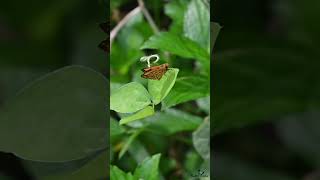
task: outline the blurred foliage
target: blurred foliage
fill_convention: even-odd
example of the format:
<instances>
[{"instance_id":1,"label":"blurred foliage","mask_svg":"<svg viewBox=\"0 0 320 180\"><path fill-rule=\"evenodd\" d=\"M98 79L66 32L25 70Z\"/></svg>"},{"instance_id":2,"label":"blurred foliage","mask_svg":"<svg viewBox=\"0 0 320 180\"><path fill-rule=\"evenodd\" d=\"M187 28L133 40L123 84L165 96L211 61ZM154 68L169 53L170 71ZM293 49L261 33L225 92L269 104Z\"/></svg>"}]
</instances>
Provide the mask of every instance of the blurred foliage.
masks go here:
<instances>
[{"instance_id":1,"label":"blurred foliage","mask_svg":"<svg viewBox=\"0 0 320 180\"><path fill-rule=\"evenodd\" d=\"M209 114L210 104L203 99L209 99L210 93L210 38L209 5L206 1L190 0L175 0L168 2L159 0L155 1L144 1L146 10L150 13L152 18L160 32L154 31L150 22L141 11L129 17L129 19L117 34L111 48L111 97L110 101L112 118L111 119L111 144L112 148L111 157L111 178L118 179L192 179L199 169L206 169L207 180L209 176L209 141L210 131ZM142 73L140 69L147 67L139 61L140 57L156 53L160 56L159 64L169 63L169 69L160 80L147 80L140 77ZM121 1L111 0L113 28L123 23L122 19L134 9L140 5L135 1ZM159 166L153 165L148 159L154 159L157 155ZM201 105L196 104L198 99Z\"/></svg>"},{"instance_id":2,"label":"blurred foliage","mask_svg":"<svg viewBox=\"0 0 320 180\"><path fill-rule=\"evenodd\" d=\"M107 36L99 28L99 23L105 22L109 13L109 1L60 1L62 0L44 2L36 0L26 2L14 1L1 2L0 11L0 150L0 179L36 180L41 179L74 179L107 178L108 154L105 150L108 146L107 133L108 124L106 120L107 113L106 108L108 100L108 83L101 73L108 74L109 68L106 62L107 54L96 47ZM59 69L71 65L80 65L88 67L73 66Z\"/></svg>"},{"instance_id":3,"label":"blurred foliage","mask_svg":"<svg viewBox=\"0 0 320 180\"><path fill-rule=\"evenodd\" d=\"M213 97L214 116L211 121L212 149L214 155L212 159L213 170L212 175L218 179L300 179L315 180L319 179L319 166L318 162L319 152L318 142L319 116L319 71L319 26L316 22L320 15L318 10L320 6L319 2L314 0L302 1L284 0L266 1L249 0L237 1L227 0L223 1L216 1L212 7L211 19L220 23L223 27L218 39L214 48L212 75L214 84Z\"/></svg>"}]
</instances>

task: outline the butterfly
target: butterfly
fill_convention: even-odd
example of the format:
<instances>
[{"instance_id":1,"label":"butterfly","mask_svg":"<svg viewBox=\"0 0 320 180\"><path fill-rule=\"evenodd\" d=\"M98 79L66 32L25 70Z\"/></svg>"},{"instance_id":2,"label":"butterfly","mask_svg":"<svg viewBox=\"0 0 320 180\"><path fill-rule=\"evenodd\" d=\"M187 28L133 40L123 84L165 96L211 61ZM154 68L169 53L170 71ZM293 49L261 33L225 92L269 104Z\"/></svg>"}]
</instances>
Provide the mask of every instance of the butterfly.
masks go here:
<instances>
[{"instance_id":1,"label":"butterfly","mask_svg":"<svg viewBox=\"0 0 320 180\"><path fill-rule=\"evenodd\" d=\"M99 25L102 30L106 33L108 34L107 39L101 42L98 47L102 49L106 52L110 52L109 51L110 46L109 39L110 23L109 22L103 23L102 23Z\"/></svg>"},{"instance_id":2,"label":"butterfly","mask_svg":"<svg viewBox=\"0 0 320 180\"><path fill-rule=\"evenodd\" d=\"M161 65L155 66L154 66L142 69L143 73L141 76L142 77L147 79L160 80L165 73L167 72L169 65L170 64L166 63Z\"/></svg>"}]
</instances>

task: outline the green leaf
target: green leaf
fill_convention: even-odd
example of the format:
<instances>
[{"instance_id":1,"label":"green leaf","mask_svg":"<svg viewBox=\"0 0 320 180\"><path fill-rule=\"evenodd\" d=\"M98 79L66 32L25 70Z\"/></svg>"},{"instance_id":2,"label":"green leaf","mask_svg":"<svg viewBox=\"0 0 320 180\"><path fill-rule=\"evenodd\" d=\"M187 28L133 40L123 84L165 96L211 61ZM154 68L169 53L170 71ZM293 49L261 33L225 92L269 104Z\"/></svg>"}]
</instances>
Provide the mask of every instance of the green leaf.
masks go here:
<instances>
[{"instance_id":1,"label":"green leaf","mask_svg":"<svg viewBox=\"0 0 320 180\"><path fill-rule=\"evenodd\" d=\"M115 166L111 166L110 171L110 176L112 177L109 177L113 180L136 180L132 177L134 176L129 172L130 173L126 173L117 167Z\"/></svg>"},{"instance_id":2,"label":"green leaf","mask_svg":"<svg viewBox=\"0 0 320 180\"><path fill-rule=\"evenodd\" d=\"M205 4L203 0L191 0L188 6L188 8L185 14L184 21L184 32L185 36L196 42L203 47L207 49L209 49L210 45L209 39L210 33L210 26L209 21L210 23L210 18L209 7Z\"/></svg>"},{"instance_id":3,"label":"green leaf","mask_svg":"<svg viewBox=\"0 0 320 180\"><path fill-rule=\"evenodd\" d=\"M210 122L209 118L207 119L204 120L204 121L199 127L192 135L194 147L204 160L209 160L210 158Z\"/></svg>"},{"instance_id":4,"label":"green leaf","mask_svg":"<svg viewBox=\"0 0 320 180\"><path fill-rule=\"evenodd\" d=\"M144 129L138 129L140 130L136 130L127 140L123 147L122 146L120 153L119 151L119 155L118 158L120 159L127 151L131 144L135 139L142 131Z\"/></svg>"},{"instance_id":5,"label":"green leaf","mask_svg":"<svg viewBox=\"0 0 320 180\"><path fill-rule=\"evenodd\" d=\"M208 52L203 48L195 42L191 40L188 38L171 33L165 32L161 32L151 37L142 45L141 49L158 49L163 51L167 51L173 54L186 58L194 59L198 60L206 65L210 65L210 57Z\"/></svg>"},{"instance_id":6,"label":"green leaf","mask_svg":"<svg viewBox=\"0 0 320 180\"><path fill-rule=\"evenodd\" d=\"M154 108L152 106L148 106L143 109L132 115L130 115L121 119L120 121L120 125L126 124L133 121L145 118L146 117L150 116L154 114Z\"/></svg>"},{"instance_id":7,"label":"green leaf","mask_svg":"<svg viewBox=\"0 0 320 180\"><path fill-rule=\"evenodd\" d=\"M21 163L22 161L23 165L27 170L31 174L35 177L53 176L65 174L72 173L78 170L84 166L92 160L96 159L100 154L106 150L102 150L104 151L98 151L84 158L71 161L61 162L42 162L38 161L24 160L22 158Z\"/></svg>"},{"instance_id":8,"label":"green leaf","mask_svg":"<svg viewBox=\"0 0 320 180\"><path fill-rule=\"evenodd\" d=\"M107 148L108 144L108 135L107 131L109 124L107 120L108 90L108 81L100 74L87 68L76 66L71 66L56 71L45 76L29 85L5 106L0 114L0 150L6 152L11 152L20 157L29 160L51 162L59 162L70 161L83 158L101 149Z\"/></svg>"},{"instance_id":9,"label":"green leaf","mask_svg":"<svg viewBox=\"0 0 320 180\"><path fill-rule=\"evenodd\" d=\"M194 130L201 124L202 120L202 119L196 116L194 116L185 112L173 109L168 109L164 111L156 113L155 115L151 117L146 119L146 128L151 131L167 135L173 134L177 132L186 131L190 131Z\"/></svg>"},{"instance_id":10,"label":"green leaf","mask_svg":"<svg viewBox=\"0 0 320 180\"><path fill-rule=\"evenodd\" d=\"M110 138L111 142L115 141L117 137L122 136L120 135L124 134L125 130L121 125L120 127L118 122L119 121L117 121L112 118L110 118Z\"/></svg>"},{"instance_id":11,"label":"green leaf","mask_svg":"<svg viewBox=\"0 0 320 180\"><path fill-rule=\"evenodd\" d=\"M151 104L150 96L148 92L144 87L144 86L139 83L135 82L131 82L122 86L118 89L113 91L110 98L110 109L121 113L132 113L142 109L150 104Z\"/></svg>"},{"instance_id":12,"label":"green leaf","mask_svg":"<svg viewBox=\"0 0 320 180\"><path fill-rule=\"evenodd\" d=\"M212 51L218 36L220 31L222 27L217 23L213 22L210 22L210 50Z\"/></svg>"},{"instance_id":13,"label":"green leaf","mask_svg":"<svg viewBox=\"0 0 320 180\"><path fill-rule=\"evenodd\" d=\"M160 180L159 175L159 169L158 171L160 159L161 154L157 154L155 155L154 155L150 158L145 159L137 168L134 173L134 178L137 179L155 180Z\"/></svg>"},{"instance_id":14,"label":"green leaf","mask_svg":"<svg viewBox=\"0 0 320 180\"><path fill-rule=\"evenodd\" d=\"M102 179L107 179L108 175L108 162L109 164L108 157L108 153L106 150L105 153L103 153L94 159L87 163L87 164L77 171L72 173L66 173L62 175L49 176L40 178L38 179L45 180L87 180L91 179L95 180Z\"/></svg>"},{"instance_id":15,"label":"green leaf","mask_svg":"<svg viewBox=\"0 0 320 180\"><path fill-rule=\"evenodd\" d=\"M210 85L207 78L202 76L197 76L193 77L182 77L177 79L175 85L172 89L168 95L163 101L163 105L162 109L165 109L178 104L208 96L210 93Z\"/></svg>"},{"instance_id":16,"label":"green leaf","mask_svg":"<svg viewBox=\"0 0 320 180\"><path fill-rule=\"evenodd\" d=\"M208 114L210 113L210 96L207 96L207 97L199 99L196 101L199 108Z\"/></svg>"},{"instance_id":17,"label":"green leaf","mask_svg":"<svg viewBox=\"0 0 320 180\"><path fill-rule=\"evenodd\" d=\"M152 98L152 100L153 104L157 105L158 104L165 98L170 91L174 85L179 71L179 69L175 68L169 68L169 69L163 76L160 80L148 80L148 90Z\"/></svg>"},{"instance_id":18,"label":"green leaf","mask_svg":"<svg viewBox=\"0 0 320 180\"><path fill-rule=\"evenodd\" d=\"M187 7L187 1L185 0L178 0L174 1L171 1L165 5L164 11L165 9L165 14L171 18L172 19L172 23L170 26L170 32L177 34L183 34L183 26L184 14Z\"/></svg>"}]
</instances>

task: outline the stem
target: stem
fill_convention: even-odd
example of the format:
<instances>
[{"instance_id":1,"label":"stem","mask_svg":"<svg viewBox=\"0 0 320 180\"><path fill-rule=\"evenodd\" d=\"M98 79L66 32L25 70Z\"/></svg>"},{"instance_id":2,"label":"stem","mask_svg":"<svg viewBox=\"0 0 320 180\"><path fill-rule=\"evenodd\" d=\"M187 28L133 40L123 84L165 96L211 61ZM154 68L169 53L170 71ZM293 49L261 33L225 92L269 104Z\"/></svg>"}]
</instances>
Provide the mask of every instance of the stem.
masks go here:
<instances>
[{"instance_id":1,"label":"stem","mask_svg":"<svg viewBox=\"0 0 320 180\"><path fill-rule=\"evenodd\" d=\"M156 35L159 31L159 29L156 25L150 14L146 8L145 7L143 0L138 0L138 2L139 6L147 20L154 32Z\"/></svg>"},{"instance_id":2,"label":"stem","mask_svg":"<svg viewBox=\"0 0 320 180\"><path fill-rule=\"evenodd\" d=\"M141 10L141 8L139 7L137 7L131 11L117 24L115 28L114 27L110 33L110 49L111 51L112 43L114 40L116 36L122 27L134 16L138 14Z\"/></svg>"}]
</instances>

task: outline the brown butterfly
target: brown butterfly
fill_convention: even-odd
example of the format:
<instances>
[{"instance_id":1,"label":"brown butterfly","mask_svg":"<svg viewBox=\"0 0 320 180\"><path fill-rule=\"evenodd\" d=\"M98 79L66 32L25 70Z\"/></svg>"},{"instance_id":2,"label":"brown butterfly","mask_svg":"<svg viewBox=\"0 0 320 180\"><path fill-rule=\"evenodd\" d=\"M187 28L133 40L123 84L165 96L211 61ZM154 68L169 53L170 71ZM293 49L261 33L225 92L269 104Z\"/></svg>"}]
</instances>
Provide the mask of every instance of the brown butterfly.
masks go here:
<instances>
[{"instance_id":1,"label":"brown butterfly","mask_svg":"<svg viewBox=\"0 0 320 180\"><path fill-rule=\"evenodd\" d=\"M109 22L105 22L107 23L102 23L99 25L102 30L106 33L108 34L107 39L101 42L98 47L102 49L106 52L109 52L110 45L109 41L110 37L109 39L110 24Z\"/></svg>"},{"instance_id":2,"label":"brown butterfly","mask_svg":"<svg viewBox=\"0 0 320 180\"><path fill-rule=\"evenodd\" d=\"M142 69L143 73L141 76L142 77L147 79L160 80L165 73L167 72L169 65L170 64L166 63L161 65L155 66L154 66Z\"/></svg>"}]
</instances>

